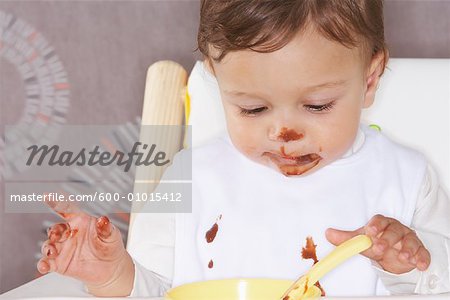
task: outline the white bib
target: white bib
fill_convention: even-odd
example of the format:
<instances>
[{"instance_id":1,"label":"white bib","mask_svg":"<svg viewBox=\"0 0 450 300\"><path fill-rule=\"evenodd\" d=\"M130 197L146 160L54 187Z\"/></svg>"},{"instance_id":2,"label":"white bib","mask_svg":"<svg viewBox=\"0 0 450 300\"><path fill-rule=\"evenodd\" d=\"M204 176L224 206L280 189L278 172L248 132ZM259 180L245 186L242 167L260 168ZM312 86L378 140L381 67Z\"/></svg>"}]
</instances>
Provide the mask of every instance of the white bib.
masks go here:
<instances>
[{"instance_id":1,"label":"white bib","mask_svg":"<svg viewBox=\"0 0 450 300\"><path fill-rule=\"evenodd\" d=\"M312 261L301 259L301 248L305 245L307 236L312 236L316 245L319 260L332 250L333 246L325 239L325 230L330 227L347 230L354 230L365 225L374 214L381 214L395 218L407 226L411 223L419 188L425 175L426 162L422 155L394 143L375 130L364 127L365 141L360 150L353 155L337 161L305 177L287 177L269 168L251 161L235 149L228 138L223 138L208 145L193 150L193 201L191 214L177 214L176 222L175 256L173 286L202 280L244 277L289 279L294 280L312 266ZM321 284L328 296L368 296L376 294L383 290L368 258L356 256L340 266L321 280ZM218 230L213 241L208 243L206 235L217 221Z\"/></svg>"}]
</instances>

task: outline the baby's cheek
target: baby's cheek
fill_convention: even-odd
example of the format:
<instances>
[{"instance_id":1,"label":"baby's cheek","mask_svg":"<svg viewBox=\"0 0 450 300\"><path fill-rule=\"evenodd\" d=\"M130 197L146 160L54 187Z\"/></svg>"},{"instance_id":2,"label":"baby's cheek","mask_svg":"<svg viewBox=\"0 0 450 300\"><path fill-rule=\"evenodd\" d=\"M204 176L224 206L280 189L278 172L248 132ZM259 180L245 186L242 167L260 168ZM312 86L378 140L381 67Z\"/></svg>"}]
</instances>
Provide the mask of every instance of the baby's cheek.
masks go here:
<instances>
[{"instance_id":1,"label":"baby's cheek","mask_svg":"<svg viewBox=\"0 0 450 300\"><path fill-rule=\"evenodd\" d=\"M248 140L244 135L237 133L233 133L235 134L230 134L230 135L232 142L236 149L238 149L241 153L246 154L248 154L252 148L251 143L250 144Z\"/></svg>"},{"instance_id":2,"label":"baby's cheek","mask_svg":"<svg viewBox=\"0 0 450 300\"><path fill-rule=\"evenodd\" d=\"M243 146L241 152L242 153L249 158L254 159L252 160L258 159L256 160L260 159L261 155L261 150L260 150L257 148L250 145L245 145L247 146Z\"/></svg>"},{"instance_id":3,"label":"baby's cheek","mask_svg":"<svg viewBox=\"0 0 450 300\"><path fill-rule=\"evenodd\" d=\"M262 145L264 141L260 137L255 134L250 134L242 130L238 131L230 132L230 137L234 146L240 153L249 158L253 160L260 160L263 152L265 151L261 145Z\"/></svg>"}]
</instances>

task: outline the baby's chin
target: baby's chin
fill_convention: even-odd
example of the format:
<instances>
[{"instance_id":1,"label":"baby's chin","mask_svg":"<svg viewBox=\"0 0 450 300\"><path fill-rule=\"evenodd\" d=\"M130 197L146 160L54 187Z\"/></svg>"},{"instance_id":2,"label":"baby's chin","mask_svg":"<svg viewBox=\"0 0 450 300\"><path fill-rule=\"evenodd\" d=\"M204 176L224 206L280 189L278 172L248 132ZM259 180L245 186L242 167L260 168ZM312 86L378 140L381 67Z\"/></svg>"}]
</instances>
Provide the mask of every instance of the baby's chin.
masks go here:
<instances>
[{"instance_id":1,"label":"baby's chin","mask_svg":"<svg viewBox=\"0 0 450 300\"><path fill-rule=\"evenodd\" d=\"M316 171L318 168L319 160L312 165L307 167L301 166L281 166L279 167L279 171L286 176L291 177L303 176L308 175Z\"/></svg>"},{"instance_id":2,"label":"baby's chin","mask_svg":"<svg viewBox=\"0 0 450 300\"><path fill-rule=\"evenodd\" d=\"M312 153L305 155L301 157L288 158L279 156L279 155L268 152L263 152L262 154L248 151L248 153L242 152L246 157L255 162L270 168L282 174L287 177L300 177L312 174L327 164L327 159L325 159L317 153Z\"/></svg>"}]
</instances>

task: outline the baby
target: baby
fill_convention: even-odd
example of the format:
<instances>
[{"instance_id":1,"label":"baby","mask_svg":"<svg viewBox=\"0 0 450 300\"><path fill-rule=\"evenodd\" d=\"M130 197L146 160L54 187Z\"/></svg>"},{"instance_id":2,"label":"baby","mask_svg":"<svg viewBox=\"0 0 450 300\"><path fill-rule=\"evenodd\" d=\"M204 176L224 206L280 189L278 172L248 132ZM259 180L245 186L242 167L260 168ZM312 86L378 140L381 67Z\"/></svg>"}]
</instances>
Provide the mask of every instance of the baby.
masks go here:
<instances>
[{"instance_id":1,"label":"baby","mask_svg":"<svg viewBox=\"0 0 450 300\"><path fill-rule=\"evenodd\" d=\"M91 293L98 296L160 296L171 286L200 280L243 277L259 277L295 279L310 267L301 257L302 242L310 234L316 240L319 259L333 247L359 234L367 234L373 239L373 247L329 274L320 282L329 296L365 296L385 294L449 292L450 203L440 188L436 175L421 155L390 140L381 133L360 124L361 111L373 104L379 81L389 58L384 39L382 2L374 0L284 0L245 0L225 1L203 0L198 38L199 48L211 73L217 78L227 123L228 135L192 150L193 209L191 214L138 214L128 246L131 255L125 250L119 233L106 217L95 218L77 210L65 215L67 222L51 227L37 267L41 273L56 272L82 280ZM181 151L174 160L173 167L188 157L187 151ZM58 204L54 209L58 212L72 210Z\"/></svg>"}]
</instances>

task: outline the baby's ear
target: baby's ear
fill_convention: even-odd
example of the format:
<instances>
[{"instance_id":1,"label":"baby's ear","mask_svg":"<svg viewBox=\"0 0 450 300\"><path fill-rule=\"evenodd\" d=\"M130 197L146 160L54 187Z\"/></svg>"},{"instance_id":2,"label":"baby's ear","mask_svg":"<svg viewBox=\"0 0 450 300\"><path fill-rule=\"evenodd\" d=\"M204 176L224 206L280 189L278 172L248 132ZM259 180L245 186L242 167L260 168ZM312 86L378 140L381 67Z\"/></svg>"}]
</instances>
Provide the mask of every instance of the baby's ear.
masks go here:
<instances>
[{"instance_id":1,"label":"baby's ear","mask_svg":"<svg viewBox=\"0 0 450 300\"><path fill-rule=\"evenodd\" d=\"M387 62L388 58L388 52L380 51L374 55L371 59L370 63L368 67L365 80L366 80L366 85L367 87L364 100L363 107L366 108L370 107L373 103L375 98L376 91L377 91L381 76L383 74L385 66L385 62Z\"/></svg>"}]
</instances>

